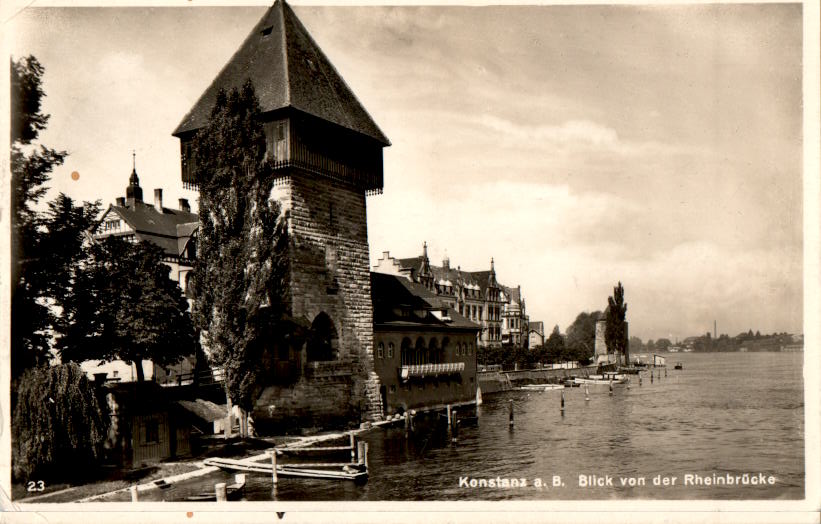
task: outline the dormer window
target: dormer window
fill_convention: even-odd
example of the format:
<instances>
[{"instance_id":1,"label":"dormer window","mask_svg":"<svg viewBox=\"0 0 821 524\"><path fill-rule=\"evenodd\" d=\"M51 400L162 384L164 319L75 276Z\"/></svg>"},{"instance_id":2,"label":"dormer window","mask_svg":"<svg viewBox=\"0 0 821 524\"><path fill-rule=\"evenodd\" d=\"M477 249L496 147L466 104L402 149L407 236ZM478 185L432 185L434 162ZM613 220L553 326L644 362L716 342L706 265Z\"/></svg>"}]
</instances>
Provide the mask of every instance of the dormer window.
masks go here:
<instances>
[{"instance_id":1,"label":"dormer window","mask_svg":"<svg viewBox=\"0 0 821 524\"><path fill-rule=\"evenodd\" d=\"M269 36L272 32L273 26L270 26L263 29L262 28L261 34L263 38Z\"/></svg>"}]
</instances>

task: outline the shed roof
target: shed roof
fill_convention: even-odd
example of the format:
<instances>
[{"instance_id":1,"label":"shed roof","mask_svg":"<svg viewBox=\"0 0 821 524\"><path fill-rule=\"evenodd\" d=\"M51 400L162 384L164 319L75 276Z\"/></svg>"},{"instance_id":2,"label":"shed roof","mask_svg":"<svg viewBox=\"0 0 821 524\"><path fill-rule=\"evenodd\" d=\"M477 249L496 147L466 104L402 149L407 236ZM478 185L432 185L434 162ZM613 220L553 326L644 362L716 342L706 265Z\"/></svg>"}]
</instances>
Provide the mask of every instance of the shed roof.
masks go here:
<instances>
[{"instance_id":1,"label":"shed roof","mask_svg":"<svg viewBox=\"0 0 821 524\"><path fill-rule=\"evenodd\" d=\"M263 112L292 108L365 135L386 146L390 143L296 16L288 4L282 0L277 0L256 25L239 48L186 115L172 134L176 136L205 127L220 88L226 91L241 87L248 78L252 81Z\"/></svg>"}]
</instances>

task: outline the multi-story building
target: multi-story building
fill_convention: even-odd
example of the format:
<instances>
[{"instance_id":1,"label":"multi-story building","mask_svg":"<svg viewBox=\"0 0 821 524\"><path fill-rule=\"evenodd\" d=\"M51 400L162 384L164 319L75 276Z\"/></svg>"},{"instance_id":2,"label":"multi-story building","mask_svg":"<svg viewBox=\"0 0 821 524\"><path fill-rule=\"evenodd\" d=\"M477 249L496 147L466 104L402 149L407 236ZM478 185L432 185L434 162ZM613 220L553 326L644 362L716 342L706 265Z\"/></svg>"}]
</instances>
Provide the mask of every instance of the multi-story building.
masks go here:
<instances>
[{"instance_id":1,"label":"multi-story building","mask_svg":"<svg viewBox=\"0 0 821 524\"><path fill-rule=\"evenodd\" d=\"M502 314L502 343L510 345L527 347L529 342L528 333L528 317L525 312L525 302L522 296L520 286L513 288L502 286L503 293L506 298Z\"/></svg>"},{"instance_id":2,"label":"multi-story building","mask_svg":"<svg viewBox=\"0 0 821 524\"><path fill-rule=\"evenodd\" d=\"M163 262L170 267L169 277L179 283L183 294L186 290L196 253L196 234L199 224L198 214L192 213L187 199L179 199L179 210L163 207L162 189L154 189L154 204L143 202L143 191L134 165L126 191L126 196L117 198L115 204L109 206L90 233L95 240L116 236L130 242L151 242L163 250ZM124 382L136 380L135 365L116 360L100 364L95 361L83 362L82 367L88 374L101 377L104 372L106 380ZM194 356L184 358L178 365L160 368L147 359L142 364L145 379L162 382L172 380L191 371L194 366Z\"/></svg>"},{"instance_id":3,"label":"multi-story building","mask_svg":"<svg viewBox=\"0 0 821 524\"><path fill-rule=\"evenodd\" d=\"M439 267L430 264L427 252L427 244L423 242L423 251L421 256L401 259L391 257L389 252L384 252L373 269L374 272L398 275L422 285L463 316L481 326L477 336L477 347L497 347L507 343L522 343L526 341L527 319L524 301L522 297L520 287L510 288L502 285L496 279L494 260L491 258L489 271L464 271L458 265L454 270L447 256ZM506 318L516 328L506 328Z\"/></svg>"},{"instance_id":4,"label":"multi-story building","mask_svg":"<svg viewBox=\"0 0 821 524\"><path fill-rule=\"evenodd\" d=\"M453 309L451 299L436 294L423 285L398 275L391 275L374 272L370 274L374 313L375 370L381 381L380 393L384 412L388 416L411 409L473 402L476 397L476 336L480 325L470 321Z\"/></svg>"}]
</instances>

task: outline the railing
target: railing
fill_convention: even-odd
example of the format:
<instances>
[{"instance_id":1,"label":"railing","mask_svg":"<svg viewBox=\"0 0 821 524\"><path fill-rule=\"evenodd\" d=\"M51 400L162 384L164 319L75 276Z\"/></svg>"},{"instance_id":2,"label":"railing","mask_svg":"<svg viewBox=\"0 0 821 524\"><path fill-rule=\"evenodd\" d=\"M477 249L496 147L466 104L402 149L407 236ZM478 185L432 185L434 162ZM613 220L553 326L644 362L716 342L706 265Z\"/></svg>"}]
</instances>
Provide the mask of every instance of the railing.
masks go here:
<instances>
[{"instance_id":1,"label":"railing","mask_svg":"<svg viewBox=\"0 0 821 524\"><path fill-rule=\"evenodd\" d=\"M465 368L465 362L457 362L455 363L429 364L402 366L400 369L400 375L403 380L407 380L412 377L439 376L444 375L461 373Z\"/></svg>"},{"instance_id":2,"label":"railing","mask_svg":"<svg viewBox=\"0 0 821 524\"><path fill-rule=\"evenodd\" d=\"M199 386L218 385L222 385L225 380L225 372L224 368L215 368L213 369L200 371L197 377ZM195 373L191 372L178 374L174 376L161 379L156 381L162 386L168 387L175 386L190 385L194 383Z\"/></svg>"}]
</instances>

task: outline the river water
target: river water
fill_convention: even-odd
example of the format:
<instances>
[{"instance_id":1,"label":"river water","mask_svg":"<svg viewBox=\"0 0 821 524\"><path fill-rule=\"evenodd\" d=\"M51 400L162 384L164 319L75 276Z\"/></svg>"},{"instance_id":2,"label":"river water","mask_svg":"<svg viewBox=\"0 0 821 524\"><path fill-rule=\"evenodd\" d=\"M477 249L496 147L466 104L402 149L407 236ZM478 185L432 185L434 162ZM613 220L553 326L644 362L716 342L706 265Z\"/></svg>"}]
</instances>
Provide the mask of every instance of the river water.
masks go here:
<instances>
[{"instance_id":1,"label":"river water","mask_svg":"<svg viewBox=\"0 0 821 524\"><path fill-rule=\"evenodd\" d=\"M273 492L270 476L249 474L245 500L486 500L717 499L800 499L804 497L803 353L668 354L668 369L651 383L645 371L641 387L634 376L629 387L617 384L611 397L607 385L590 385L588 402L584 388L565 388L565 413L560 412L562 390L542 392L514 391L485 397L477 426L461 428L455 444L443 428L419 420L417 431L407 438L402 427L372 430L362 437L369 443L370 478L365 485L336 481L283 478ZM231 475L220 473L164 493L170 501L186 492L211 488ZM519 479L517 487L490 487L489 479ZM509 427L509 400L514 404L514 428ZM684 370L673 370L676 361L682 362ZM723 484L715 484L714 475L725 479ZM547 486L537 488L537 478ZM580 475L593 482L581 482Z\"/></svg>"}]
</instances>

